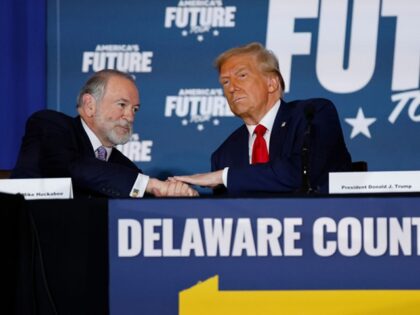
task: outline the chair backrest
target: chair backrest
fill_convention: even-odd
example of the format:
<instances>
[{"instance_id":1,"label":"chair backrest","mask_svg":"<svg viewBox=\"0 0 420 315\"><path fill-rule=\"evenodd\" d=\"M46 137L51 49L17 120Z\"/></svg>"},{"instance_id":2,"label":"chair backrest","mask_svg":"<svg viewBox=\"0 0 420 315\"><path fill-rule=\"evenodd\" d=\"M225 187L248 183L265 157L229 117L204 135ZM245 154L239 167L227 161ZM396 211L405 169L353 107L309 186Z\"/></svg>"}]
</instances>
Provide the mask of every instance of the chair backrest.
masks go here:
<instances>
[{"instance_id":1,"label":"chair backrest","mask_svg":"<svg viewBox=\"0 0 420 315\"><path fill-rule=\"evenodd\" d=\"M368 163L365 161L354 161L356 162L352 162L351 167L351 171L354 172L364 172L368 171Z\"/></svg>"},{"instance_id":2,"label":"chair backrest","mask_svg":"<svg viewBox=\"0 0 420 315\"><path fill-rule=\"evenodd\" d=\"M0 170L0 179L9 179L12 171L10 170Z\"/></svg>"}]
</instances>

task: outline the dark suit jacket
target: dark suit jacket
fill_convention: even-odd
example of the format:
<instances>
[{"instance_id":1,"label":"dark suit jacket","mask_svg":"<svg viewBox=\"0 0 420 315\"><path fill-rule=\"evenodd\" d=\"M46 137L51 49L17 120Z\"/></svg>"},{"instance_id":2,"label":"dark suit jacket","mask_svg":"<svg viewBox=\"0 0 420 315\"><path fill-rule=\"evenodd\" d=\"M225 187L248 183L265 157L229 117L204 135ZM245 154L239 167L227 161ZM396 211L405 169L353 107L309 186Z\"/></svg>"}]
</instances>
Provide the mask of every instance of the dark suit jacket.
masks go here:
<instances>
[{"instance_id":1,"label":"dark suit jacket","mask_svg":"<svg viewBox=\"0 0 420 315\"><path fill-rule=\"evenodd\" d=\"M128 196L140 170L117 149L113 149L108 161L104 162L97 159L89 139L82 126L80 117L73 118L59 112L48 110L42 110L34 114L28 119L17 163L12 173L12 178L35 178L58 177L71 177L72 179L75 196L102 196L123 198Z\"/></svg>"},{"instance_id":2,"label":"dark suit jacket","mask_svg":"<svg viewBox=\"0 0 420 315\"><path fill-rule=\"evenodd\" d=\"M213 171L229 167L227 189L228 194L240 194L253 192L291 192L296 191L301 187L302 179L302 148L307 122L307 117L305 113L305 108L312 108L313 116L311 134L309 141L309 172L311 185L316 191L326 193L328 189L328 172L350 171L351 163L351 158L346 148L337 112L332 102L325 99L310 99L301 101L295 101L288 103L282 101L277 115L274 122L269 148L270 162L262 164L249 165L249 134L245 124L235 130L213 154L211 160ZM216 193L226 193L226 190L215 189Z\"/></svg>"}]
</instances>

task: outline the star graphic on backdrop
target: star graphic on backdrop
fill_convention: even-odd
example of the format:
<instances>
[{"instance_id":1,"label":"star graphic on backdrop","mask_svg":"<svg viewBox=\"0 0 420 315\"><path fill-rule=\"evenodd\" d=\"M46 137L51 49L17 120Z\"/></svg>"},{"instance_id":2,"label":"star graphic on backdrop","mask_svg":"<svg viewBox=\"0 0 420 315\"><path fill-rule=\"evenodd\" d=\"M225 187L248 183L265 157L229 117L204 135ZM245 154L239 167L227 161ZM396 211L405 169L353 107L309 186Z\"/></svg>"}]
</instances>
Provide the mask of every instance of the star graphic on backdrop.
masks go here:
<instances>
[{"instance_id":1,"label":"star graphic on backdrop","mask_svg":"<svg viewBox=\"0 0 420 315\"><path fill-rule=\"evenodd\" d=\"M377 119L375 118L368 118L364 116L363 110L360 106L357 113L357 114L355 118L345 118L346 122L353 127L350 137L350 139L352 139L358 135L360 133L364 135L368 138L372 138L369 130L369 126L374 123Z\"/></svg>"}]
</instances>

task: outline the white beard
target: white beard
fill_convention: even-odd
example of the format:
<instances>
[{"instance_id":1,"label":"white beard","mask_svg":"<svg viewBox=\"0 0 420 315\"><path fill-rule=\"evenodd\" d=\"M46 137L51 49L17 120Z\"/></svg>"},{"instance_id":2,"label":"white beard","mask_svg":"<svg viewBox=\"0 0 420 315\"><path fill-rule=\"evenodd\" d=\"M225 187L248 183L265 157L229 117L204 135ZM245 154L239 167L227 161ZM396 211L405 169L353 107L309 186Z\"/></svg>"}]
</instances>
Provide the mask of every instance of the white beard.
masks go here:
<instances>
[{"instance_id":1,"label":"white beard","mask_svg":"<svg viewBox=\"0 0 420 315\"><path fill-rule=\"evenodd\" d=\"M94 117L95 124L99 127L100 130L110 143L114 144L112 145L124 144L129 141L131 137L133 128L131 123L124 119L121 119L117 121L112 121L106 120L99 111ZM115 131L118 126L130 129L124 134L120 134Z\"/></svg>"}]
</instances>

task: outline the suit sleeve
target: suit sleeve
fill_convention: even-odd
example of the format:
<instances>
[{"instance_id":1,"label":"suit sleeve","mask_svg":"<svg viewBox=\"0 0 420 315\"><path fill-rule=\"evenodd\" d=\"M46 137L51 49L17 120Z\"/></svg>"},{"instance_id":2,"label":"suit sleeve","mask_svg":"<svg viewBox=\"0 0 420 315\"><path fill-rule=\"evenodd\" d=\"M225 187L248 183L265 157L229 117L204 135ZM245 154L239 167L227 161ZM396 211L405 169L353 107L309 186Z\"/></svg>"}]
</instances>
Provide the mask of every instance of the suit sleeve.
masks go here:
<instances>
[{"instance_id":1,"label":"suit sleeve","mask_svg":"<svg viewBox=\"0 0 420 315\"><path fill-rule=\"evenodd\" d=\"M83 191L87 194L94 193L111 197L128 197L139 172L141 172L133 163L120 154L118 161L120 163L104 162L96 159L93 154L92 149L87 147L74 125L73 119L62 114L50 111L42 111L33 115L28 121L17 166L14 172L17 177L71 177L76 191Z\"/></svg>"},{"instance_id":2,"label":"suit sleeve","mask_svg":"<svg viewBox=\"0 0 420 315\"><path fill-rule=\"evenodd\" d=\"M229 168L228 181L228 188L229 193L259 192L289 192L298 190L301 186L302 176L301 154L304 137L304 133L307 122L301 110L294 131L288 136L293 143L289 152L285 152L268 163L238 167L233 166ZM328 185L328 173L332 171L344 171L349 169L351 162L350 156L346 149L338 116L334 105L325 99L315 105L316 111L314 116L309 148L310 150L310 179L312 187L321 192L326 192Z\"/></svg>"},{"instance_id":3,"label":"suit sleeve","mask_svg":"<svg viewBox=\"0 0 420 315\"><path fill-rule=\"evenodd\" d=\"M126 198L130 197L130 193L140 171L139 169L135 169L127 166L114 163L101 161L93 157L79 157L81 158L76 158L70 163L68 168L70 175L73 179L74 185L81 189L89 191L93 191L99 194L115 198Z\"/></svg>"}]
</instances>

